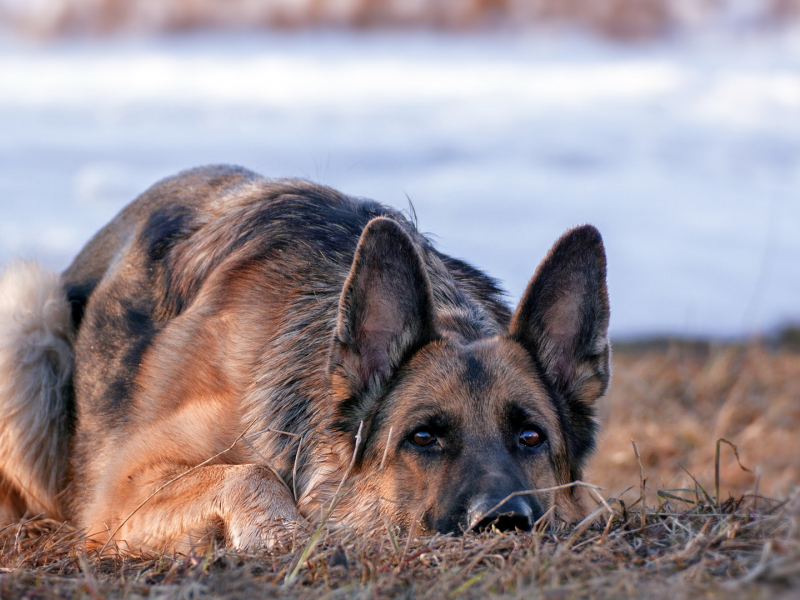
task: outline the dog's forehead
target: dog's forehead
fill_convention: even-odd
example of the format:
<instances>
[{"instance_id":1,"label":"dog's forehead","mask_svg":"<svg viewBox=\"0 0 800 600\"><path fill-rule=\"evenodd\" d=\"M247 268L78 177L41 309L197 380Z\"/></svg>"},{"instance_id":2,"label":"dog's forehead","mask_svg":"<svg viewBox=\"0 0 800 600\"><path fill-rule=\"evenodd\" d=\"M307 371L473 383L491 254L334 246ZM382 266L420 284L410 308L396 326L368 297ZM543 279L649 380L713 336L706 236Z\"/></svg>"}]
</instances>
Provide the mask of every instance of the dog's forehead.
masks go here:
<instances>
[{"instance_id":1,"label":"dog's forehead","mask_svg":"<svg viewBox=\"0 0 800 600\"><path fill-rule=\"evenodd\" d=\"M409 364L404 377L396 391L402 413L413 414L420 411L464 416L468 418L492 417L499 412L514 406L547 420L556 420L557 416L547 389L532 360L522 347L507 338L498 337L462 345L445 342L432 344L417 355Z\"/></svg>"}]
</instances>

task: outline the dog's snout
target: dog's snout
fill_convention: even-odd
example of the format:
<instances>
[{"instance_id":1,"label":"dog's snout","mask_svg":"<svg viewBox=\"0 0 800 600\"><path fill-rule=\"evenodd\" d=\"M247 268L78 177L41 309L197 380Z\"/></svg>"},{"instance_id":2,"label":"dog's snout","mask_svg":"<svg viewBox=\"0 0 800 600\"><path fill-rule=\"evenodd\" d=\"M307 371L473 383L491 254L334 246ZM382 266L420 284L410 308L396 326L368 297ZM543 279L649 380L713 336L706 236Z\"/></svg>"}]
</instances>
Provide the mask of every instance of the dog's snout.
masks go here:
<instances>
[{"instance_id":1,"label":"dog's snout","mask_svg":"<svg viewBox=\"0 0 800 600\"><path fill-rule=\"evenodd\" d=\"M534 520L534 512L529 502L523 496L517 496L504 501L504 497L482 497L473 502L468 512L469 530L481 531L494 527L501 531L512 531L516 529L526 531L532 528Z\"/></svg>"}]
</instances>

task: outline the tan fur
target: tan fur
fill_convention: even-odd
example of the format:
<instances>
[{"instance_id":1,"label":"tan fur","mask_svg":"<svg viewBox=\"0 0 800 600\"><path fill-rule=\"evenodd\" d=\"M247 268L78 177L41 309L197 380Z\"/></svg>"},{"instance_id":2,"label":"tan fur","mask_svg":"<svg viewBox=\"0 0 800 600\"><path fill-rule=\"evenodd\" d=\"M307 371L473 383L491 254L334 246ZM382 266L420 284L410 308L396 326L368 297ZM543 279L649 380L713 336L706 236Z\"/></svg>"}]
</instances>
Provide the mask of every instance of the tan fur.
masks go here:
<instances>
[{"instance_id":1,"label":"tan fur","mask_svg":"<svg viewBox=\"0 0 800 600\"><path fill-rule=\"evenodd\" d=\"M433 406L456 417L463 422L462 431L469 448L487 450L498 437L499 414L509 398L524 398L539 415L541 424L554 434L550 439L555 456L566 454L566 440L559 435L558 415L545 400L547 394L542 382L533 372L530 359L519 346L501 336L466 345L468 353L496 369L497 378L479 394L480 405L476 407L476 395L462 375L462 357L449 352L445 344L432 344L413 358L407 368L417 376L409 378L410 385L401 385L397 391L398 398L391 412L391 418L383 426L384 431L402 432L420 413ZM443 469L431 479L407 457L390 450L384 454L387 439L383 439L375 447L334 516L340 522L364 531L383 518L408 527L435 501L437 495L458 481L460 475ZM524 475L527 481L536 482L536 487L546 488L569 482L569 473L554 472L547 460L530 463ZM328 486L310 486L311 493L301 498L299 504L300 512L310 514L330 493L331 480ZM556 507L559 518L568 521L575 521L585 514L570 494L559 496L560 501ZM544 493L535 495L546 511L554 502L554 493ZM481 468L477 459L475 467Z\"/></svg>"},{"instance_id":2,"label":"tan fur","mask_svg":"<svg viewBox=\"0 0 800 600\"><path fill-rule=\"evenodd\" d=\"M220 358L249 348L253 355L258 353L258 344L247 344L240 336L258 330L255 323L243 332L215 313L220 289L229 295L231 288L213 285L214 293L201 297L191 309L171 322L161 337L162 341L144 360L139 381L141 401L136 411L137 432L117 442L109 431L107 459L94 461L87 476L97 483L91 502L76 508L77 517L98 544L105 544L113 534L117 550L135 554L167 548L180 552L199 551L221 532L232 546L245 549L269 547L304 522L297 512L291 490L264 457L246 439L229 447L247 429L242 403L250 375L249 362L227 364ZM240 298L256 305L243 288Z\"/></svg>"},{"instance_id":3,"label":"tan fur","mask_svg":"<svg viewBox=\"0 0 800 600\"><path fill-rule=\"evenodd\" d=\"M127 207L89 243L60 278L23 263L11 266L0 282L0 517L16 518L26 510L67 518L85 531L94 544L128 553L191 551L220 536L239 549L270 547L283 535L320 518L349 474L332 521L366 530L385 519L409 528L420 522L433 531L458 531L503 520L503 527L527 527L552 506L561 519L575 521L587 512L578 493L538 493L510 501L487 521L485 512L510 493L568 483L578 477L594 439L593 403L608 385L606 263L598 231L590 227L576 228L561 238L534 276L513 318L493 280L468 265L441 254L397 211L303 181L268 180L239 168L221 166L197 169L160 182ZM414 442L422 430L433 436L435 446ZM532 429L543 442L527 443Z\"/></svg>"},{"instance_id":4,"label":"tan fur","mask_svg":"<svg viewBox=\"0 0 800 600\"><path fill-rule=\"evenodd\" d=\"M105 544L113 533L115 548L126 553L140 554L161 549L185 553L199 550L211 544L218 533L224 533L227 544L244 549L272 546L282 537L303 522L298 516L291 495L284 484L266 467L250 464L211 465L193 469L187 467L177 468L173 465L152 466L118 485L107 486L108 493L98 497L98 505L88 507L89 514L117 516L94 524L89 535L97 545Z\"/></svg>"},{"instance_id":5,"label":"tan fur","mask_svg":"<svg viewBox=\"0 0 800 600\"><path fill-rule=\"evenodd\" d=\"M6 477L9 494L17 493L29 513L45 512L56 516L62 513L55 497L61 490L66 472L68 429L70 424L67 420L68 386L72 368L72 335L69 318L69 306L57 274L47 272L35 263L17 261L8 265L0 278L0 415L0 473ZM18 501L16 510L7 510L5 519L18 518L21 505Z\"/></svg>"}]
</instances>

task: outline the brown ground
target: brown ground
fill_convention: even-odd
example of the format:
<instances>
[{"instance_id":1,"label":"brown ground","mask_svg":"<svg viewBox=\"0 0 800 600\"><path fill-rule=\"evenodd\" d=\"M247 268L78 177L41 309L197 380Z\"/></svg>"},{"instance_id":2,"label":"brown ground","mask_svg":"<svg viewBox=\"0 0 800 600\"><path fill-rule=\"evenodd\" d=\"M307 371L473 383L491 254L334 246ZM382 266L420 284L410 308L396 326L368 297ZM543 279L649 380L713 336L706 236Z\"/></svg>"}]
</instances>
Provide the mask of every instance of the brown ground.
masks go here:
<instances>
[{"instance_id":1,"label":"brown ground","mask_svg":"<svg viewBox=\"0 0 800 600\"><path fill-rule=\"evenodd\" d=\"M800 598L800 499L797 485L800 466L800 353L752 347L670 344L648 348L616 348L613 389L606 401L606 430L587 478L604 486L609 508L598 505L597 518L572 530L555 529L526 533L488 533L458 537L410 537L381 527L371 535L321 530L318 544L310 548L308 539L290 540L282 550L251 555L221 550L204 556L137 559L101 558L83 551L78 535L61 524L39 519L11 526L0 531L0 598L439 598L769 598ZM742 464L758 473L751 474L739 468L731 446L721 445L719 504L715 493L715 447L720 436L737 445ZM636 440L647 488L647 512L641 515L639 466L630 441Z\"/></svg>"},{"instance_id":2,"label":"brown ground","mask_svg":"<svg viewBox=\"0 0 800 600\"><path fill-rule=\"evenodd\" d=\"M723 498L756 491L771 497L786 497L800 482L800 354L787 350L769 350L759 344L748 347L666 343L662 347L645 350L628 348L616 351L611 391L603 402L604 431L587 477L605 488L611 496L618 495L638 480L638 467L631 441L637 442L648 484L648 502L656 501L652 494L658 489L695 487L686 471L690 472L713 491L716 441L723 438L737 445L742 464L754 472L744 471L737 463L733 448L722 443L720 464L720 490ZM637 489L625 496L638 495Z\"/></svg>"}]
</instances>

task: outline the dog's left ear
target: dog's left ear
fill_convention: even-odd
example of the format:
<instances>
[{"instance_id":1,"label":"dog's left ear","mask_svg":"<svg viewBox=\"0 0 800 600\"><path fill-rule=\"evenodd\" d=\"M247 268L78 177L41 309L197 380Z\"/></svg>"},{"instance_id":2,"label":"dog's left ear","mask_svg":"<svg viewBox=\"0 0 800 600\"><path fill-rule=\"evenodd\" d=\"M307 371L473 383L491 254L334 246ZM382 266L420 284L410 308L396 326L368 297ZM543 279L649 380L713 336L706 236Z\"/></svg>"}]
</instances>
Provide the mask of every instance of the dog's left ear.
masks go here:
<instances>
[{"instance_id":1,"label":"dog's left ear","mask_svg":"<svg viewBox=\"0 0 800 600\"><path fill-rule=\"evenodd\" d=\"M340 298L338 320L330 352L328 374L337 402L334 412L334 425L337 430L355 433L360 421L365 419L389 377L417 350L435 338L436 332L432 290L422 258L410 236L392 219L380 217L370 221L361 235L350 272Z\"/></svg>"},{"instance_id":2,"label":"dog's left ear","mask_svg":"<svg viewBox=\"0 0 800 600\"><path fill-rule=\"evenodd\" d=\"M606 391L610 377L610 351L608 339L609 307L606 283L606 257L600 233L593 226L585 225L566 232L554 245L533 276L512 318L510 329L510 336L527 348L541 368L546 378L555 391L581 412L580 405L591 412L590 405Z\"/></svg>"}]
</instances>

